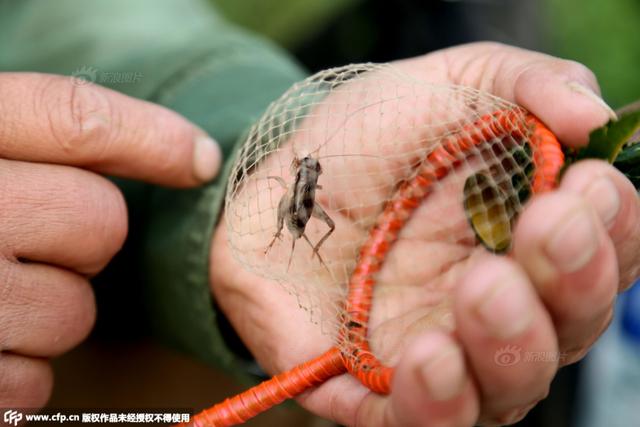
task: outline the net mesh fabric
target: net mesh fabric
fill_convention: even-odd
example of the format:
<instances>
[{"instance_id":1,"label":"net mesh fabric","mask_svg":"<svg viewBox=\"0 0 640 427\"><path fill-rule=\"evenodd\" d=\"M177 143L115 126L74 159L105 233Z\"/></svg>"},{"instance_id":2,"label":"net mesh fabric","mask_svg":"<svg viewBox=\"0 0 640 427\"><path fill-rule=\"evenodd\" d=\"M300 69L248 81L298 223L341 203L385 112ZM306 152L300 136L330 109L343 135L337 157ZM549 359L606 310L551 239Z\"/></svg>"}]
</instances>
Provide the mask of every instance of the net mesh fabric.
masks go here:
<instances>
[{"instance_id":1,"label":"net mesh fabric","mask_svg":"<svg viewBox=\"0 0 640 427\"><path fill-rule=\"evenodd\" d=\"M460 148L438 164L448 170L433 184L429 195L400 232L377 278L369 336L375 338L374 349L385 362L393 363L405 338L429 326L430 322L447 323L447 292L472 259L487 249L498 252L509 248L511 227L529 195L534 164L529 144L530 128L524 109L490 95L467 87L434 84L411 77L388 65L360 64L323 71L299 82L273 103L251 129L234 164L226 195L225 218L230 248L242 266L260 276L276 281L297 298L298 303L325 332L338 340L340 329L350 321L345 309L348 281L359 259L359 251L384 208L402 186L445 145ZM292 255L292 236L285 224L281 238L265 253L277 230L278 206L283 196L289 204L287 190L296 180L296 164L292 161L309 155L323 166L314 200L335 223L335 230L318 249L324 263L312 255L312 246L298 238ZM303 231L314 246L328 232L328 224L317 218L310 218ZM461 146L481 132L485 142L471 146ZM447 262L438 262L440 253L447 253ZM420 252L435 262L414 255ZM284 180L286 189L274 177Z\"/></svg>"}]
</instances>

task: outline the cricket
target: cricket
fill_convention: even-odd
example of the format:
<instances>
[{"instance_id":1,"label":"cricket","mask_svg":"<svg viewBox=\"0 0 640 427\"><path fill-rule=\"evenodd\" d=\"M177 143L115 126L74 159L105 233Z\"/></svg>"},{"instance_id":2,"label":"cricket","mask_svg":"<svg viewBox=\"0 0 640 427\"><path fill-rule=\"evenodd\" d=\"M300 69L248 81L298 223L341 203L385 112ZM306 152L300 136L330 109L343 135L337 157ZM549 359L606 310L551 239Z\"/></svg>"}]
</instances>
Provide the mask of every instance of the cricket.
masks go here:
<instances>
[{"instance_id":1,"label":"cricket","mask_svg":"<svg viewBox=\"0 0 640 427\"><path fill-rule=\"evenodd\" d=\"M321 264L329 271L319 252L321 246L335 229L335 223L318 203L315 199L316 190L322 188L318 183L319 177L322 173L322 168L318 159L311 156L306 156L302 159L294 158L291 167L295 174L295 180L291 186L287 186L286 182L280 176L268 176L267 178L272 179L279 183L286 191L279 201L277 212L277 230L272 240L266 249L265 254L270 250L276 240L281 239L283 227L285 223L292 237L292 245L287 270L289 270L292 260L296 242L302 236L313 249L312 258L316 254ZM305 233L306 226L311 217L319 219L326 223L329 229L315 246Z\"/></svg>"},{"instance_id":2,"label":"cricket","mask_svg":"<svg viewBox=\"0 0 640 427\"><path fill-rule=\"evenodd\" d=\"M286 191L279 201L277 211L277 229L271 241L263 253L266 255L278 239L282 239L282 233L285 223L292 237L292 246L287 268L289 272L295 248L296 242L302 236L313 250L312 257L317 256L323 267L330 273L329 269L319 252L320 247L331 235L335 229L335 223L315 199L315 192L323 187L317 183L322 171L320 161L310 153L301 158L297 155L292 159L291 172L295 177L294 181L290 187L283 178L278 176L269 176L265 178L274 180ZM311 242L305 232L307 224L312 217L320 220L326 223L329 229L316 245ZM319 146L313 152L318 153L320 148L330 142L354 115L370 107L394 100L403 99L403 95L395 98L379 100L362 106L348 114L338 128ZM362 154L342 154L325 156L321 158L334 157L348 157L352 156L382 158L378 156Z\"/></svg>"}]
</instances>

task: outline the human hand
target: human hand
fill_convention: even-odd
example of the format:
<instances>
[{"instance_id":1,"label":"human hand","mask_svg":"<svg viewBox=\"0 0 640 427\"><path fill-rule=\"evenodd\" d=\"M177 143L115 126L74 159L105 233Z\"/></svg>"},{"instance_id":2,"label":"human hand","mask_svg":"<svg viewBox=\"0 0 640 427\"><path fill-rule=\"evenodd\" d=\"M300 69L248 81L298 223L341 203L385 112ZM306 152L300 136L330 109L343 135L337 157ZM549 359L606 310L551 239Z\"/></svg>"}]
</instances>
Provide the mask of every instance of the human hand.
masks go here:
<instances>
[{"instance_id":1,"label":"human hand","mask_svg":"<svg viewBox=\"0 0 640 427\"><path fill-rule=\"evenodd\" d=\"M417 214L406 226L417 239L406 246L396 245L390 255L399 262L385 264L378 277L378 286L405 284L410 270L412 285L403 286L394 306L393 294L385 303L404 324L398 339L411 338L397 365L391 394L383 397L370 392L349 375L333 379L300 398L301 404L316 413L347 425L466 425L516 422L545 396L558 366L579 360L609 323L615 295L638 275L638 261L633 258L640 245L638 226L639 205L633 186L609 165L595 161L577 163L567 172L557 192L533 198L520 217L515 233L514 258L500 258L474 252L473 263L460 263L460 247L441 248L419 240L427 222ZM590 130L605 123L612 113L594 92L599 91L592 73L579 64L492 43L461 46L395 64L405 72L430 82L462 84L484 90L526 107L544 121L567 146L584 145ZM244 270L232 259L223 224L217 230L213 239L211 282L216 300L260 364L270 373L282 372L327 350L331 343L330 337L323 336L283 290ZM502 367L494 361L497 353L506 347L544 354L565 356L539 363L519 363ZM452 287L437 289L443 266L461 270L461 278ZM408 327L405 320L425 308L424 300L437 309L422 315ZM376 336L370 336L374 350L382 345ZM410 269L419 263L430 267L416 272ZM451 300L450 305L439 306L442 300ZM419 301L423 307L403 303ZM380 324L374 313L372 323Z\"/></svg>"},{"instance_id":2,"label":"human hand","mask_svg":"<svg viewBox=\"0 0 640 427\"><path fill-rule=\"evenodd\" d=\"M0 201L0 278L0 407L40 407L46 403L52 387L52 373L47 359L61 354L79 343L90 332L95 316L95 304L89 278L99 272L120 248L127 233L127 213L124 200L119 190L99 173L111 174L169 186L192 187L210 179L217 173L221 161L219 149L202 131L171 111L94 85L77 85L68 77L26 73L1 73L0 78Z\"/></svg>"}]
</instances>

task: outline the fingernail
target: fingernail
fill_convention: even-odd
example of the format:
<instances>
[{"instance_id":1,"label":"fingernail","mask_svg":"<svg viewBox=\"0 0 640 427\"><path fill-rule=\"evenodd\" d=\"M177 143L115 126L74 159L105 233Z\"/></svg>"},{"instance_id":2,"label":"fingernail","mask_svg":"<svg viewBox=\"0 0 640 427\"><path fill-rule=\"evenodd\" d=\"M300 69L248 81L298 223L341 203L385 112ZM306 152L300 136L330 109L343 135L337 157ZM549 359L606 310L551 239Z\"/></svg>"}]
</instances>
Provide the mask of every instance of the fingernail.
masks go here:
<instances>
[{"instance_id":1,"label":"fingernail","mask_svg":"<svg viewBox=\"0 0 640 427\"><path fill-rule=\"evenodd\" d=\"M222 158L222 154L218 143L205 134L199 134L195 137L193 156L193 171L195 178L202 182L207 182L214 178L218 173Z\"/></svg>"},{"instance_id":2,"label":"fingernail","mask_svg":"<svg viewBox=\"0 0 640 427\"><path fill-rule=\"evenodd\" d=\"M519 336L528 329L533 319L533 313L527 290L522 283L517 282L510 278L505 278L496 282L480 297L477 310L478 315L490 334L499 339L508 339Z\"/></svg>"},{"instance_id":3,"label":"fingernail","mask_svg":"<svg viewBox=\"0 0 640 427\"><path fill-rule=\"evenodd\" d=\"M449 400L459 395L462 391L465 381L465 376L464 359L459 348L453 345L446 345L440 348L423 363L418 369L418 378L420 378L423 386L433 400L440 401Z\"/></svg>"},{"instance_id":4,"label":"fingernail","mask_svg":"<svg viewBox=\"0 0 640 427\"><path fill-rule=\"evenodd\" d=\"M577 271L585 266L594 255L598 245L597 234L593 216L586 208L582 208L566 216L561 222L550 234L550 238L544 247L547 255L550 260L560 272L567 273L571 273Z\"/></svg>"},{"instance_id":5,"label":"fingernail","mask_svg":"<svg viewBox=\"0 0 640 427\"><path fill-rule=\"evenodd\" d=\"M584 85L576 81L572 81L568 83L570 89L587 97L597 104L605 111L611 120L617 120L617 115L606 102L591 89Z\"/></svg>"},{"instance_id":6,"label":"fingernail","mask_svg":"<svg viewBox=\"0 0 640 427\"><path fill-rule=\"evenodd\" d=\"M585 192L585 197L592 205L607 229L613 224L620 208L621 202L617 188L610 178L603 176L598 178L588 186Z\"/></svg>"}]
</instances>

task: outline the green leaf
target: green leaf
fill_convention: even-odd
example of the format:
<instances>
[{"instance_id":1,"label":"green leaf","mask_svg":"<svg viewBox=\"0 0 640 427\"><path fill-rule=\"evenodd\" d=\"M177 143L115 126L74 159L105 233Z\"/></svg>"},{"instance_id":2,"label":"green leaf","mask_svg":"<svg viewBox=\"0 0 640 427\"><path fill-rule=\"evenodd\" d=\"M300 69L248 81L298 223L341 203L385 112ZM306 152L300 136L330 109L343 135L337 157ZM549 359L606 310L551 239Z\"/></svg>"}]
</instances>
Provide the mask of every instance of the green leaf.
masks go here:
<instances>
[{"instance_id":1,"label":"green leaf","mask_svg":"<svg viewBox=\"0 0 640 427\"><path fill-rule=\"evenodd\" d=\"M609 121L606 125L591 132L588 145L574 153L574 159L578 160L590 158L602 159L612 163L615 161L624 145L640 127L640 111L635 111L622 116L616 121Z\"/></svg>"},{"instance_id":2,"label":"green leaf","mask_svg":"<svg viewBox=\"0 0 640 427\"><path fill-rule=\"evenodd\" d=\"M633 183L636 188L640 188L640 143L634 143L634 144L624 147L614 162L614 166L620 171Z\"/></svg>"},{"instance_id":3,"label":"green leaf","mask_svg":"<svg viewBox=\"0 0 640 427\"><path fill-rule=\"evenodd\" d=\"M614 164L631 164L640 165L640 143L635 143L628 146L622 149L622 150L618 156L615 160Z\"/></svg>"}]
</instances>

